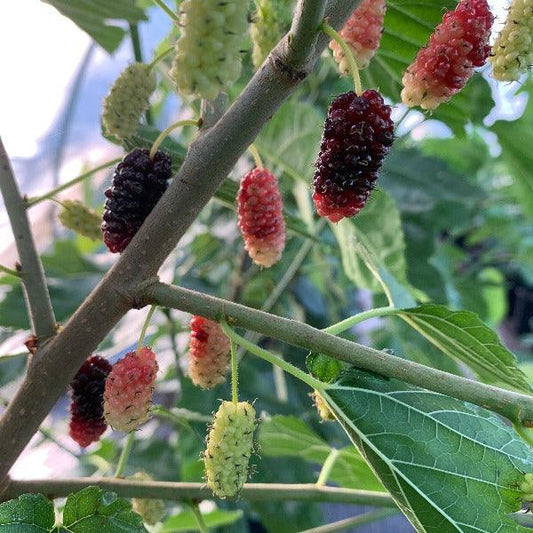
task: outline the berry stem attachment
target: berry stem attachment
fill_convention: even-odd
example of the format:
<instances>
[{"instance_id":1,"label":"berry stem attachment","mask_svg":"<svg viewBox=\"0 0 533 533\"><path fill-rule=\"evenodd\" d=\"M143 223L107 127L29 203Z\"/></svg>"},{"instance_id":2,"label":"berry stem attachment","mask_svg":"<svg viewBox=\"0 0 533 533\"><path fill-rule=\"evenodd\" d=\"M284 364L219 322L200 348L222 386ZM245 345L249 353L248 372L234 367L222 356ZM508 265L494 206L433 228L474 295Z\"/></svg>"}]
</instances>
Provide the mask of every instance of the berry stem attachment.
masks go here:
<instances>
[{"instance_id":1,"label":"berry stem attachment","mask_svg":"<svg viewBox=\"0 0 533 533\"><path fill-rule=\"evenodd\" d=\"M345 331L355 325L371 318L392 315L397 314L398 310L390 305L386 307L381 307L362 312L347 318L330 326L323 329L322 331L335 335L337 335Z\"/></svg>"},{"instance_id":2,"label":"berry stem attachment","mask_svg":"<svg viewBox=\"0 0 533 533\"><path fill-rule=\"evenodd\" d=\"M20 273L15 270L9 268L3 265L0 265L0 271L10 275L13 276L20 278Z\"/></svg>"},{"instance_id":3,"label":"berry stem attachment","mask_svg":"<svg viewBox=\"0 0 533 533\"><path fill-rule=\"evenodd\" d=\"M319 487L324 486L327 482L337 459L340 453L339 449L331 448L331 450L323 464L320 473L316 482L316 486Z\"/></svg>"},{"instance_id":4,"label":"berry stem attachment","mask_svg":"<svg viewBox=\"0 0 533 533\"><path fill-rule=\"evenodd\" d=\"M127 462L132 449L135 436L135 432L131 431L126 438L126 442L120 456L114 476L116 478L122 477Z\"/></svg>"},{"instance_id":5,"label":"berry stem attachment","mask_svg":"<svg viewBox=\"0 0 533 533\"><path fill-rule=\"evenodd\" d=\"M209 533L209 530L207 526L200 510L197 502L190 502L189 505L193 513L197 523L199 533Z\"/></svg>"},{"instance_id":6,"label":"berry stem attachment","mask_svg":"<svg viewBox=\"0 0 533 533\"><path fill-rule=\"evenodd\" d=\"M150 151L150 158L153 159L159 148L161 144L171 131L180 127L187 126L193 126L200 127L200 121L192 119L187 119L185 120L181 120L174 123L169 126L164 130L160 134L155 141Z\"/></svg>"},{"instance_id":7,"label":"berry stem attachment","mask_svg":"<svg viewBox=\"0 0 533 533\"><path fill-rule=\"evenodd\" d=\"M153 0L154 4L161 8L174 22L179 23L179 18L177 14L173 11L161 0Z\"/></svg>"},{"instance_id":8,"label":"berry stem attachment","mask_svg":"<svg viewBox=\"0 0 533 533\"><path fill-rule=\"evenodd\" d=\"M231 368L232 378L231 389L232 387L232 401L236 406L238 403L238 364L237 355L235 347L235 342L230 337Z\"/></svg>"},{"instance_id":9,"label":"berry stem attachment","mask_svg":"<svg viewBox=\"0 0 533 533\"><path fill-rule=\"evenodd\" d=\"M255 166L258 168L263 168L263 163L260 155L255 145L251 144L248 148L248 150L252 156L254 160Z\"/></svg>"},{"instance_id":10,"label":"berry stem attachment","mask_svg":"<svg viewBox=\"0 0 533 533\"><path fill-rule=\"evenodd\" d=\"M225 334L233 341L244 348L251 353L267 361L268 362L281 368L288 373L301 380L314 389L320 390L324 390L328 388L328 385L314 378L293 365L268 351L261 348L250 342L235 332L233 330L226 322L221 322L220 325Z\"/></svg>"},{"instance_id":11,"label":"berry stem attachment","mask_svg":"<svg viewBox=\"0 0 533 533\"><path fill-rule=\"evenodd\" d=\"M175 48L174 47L170 47L165 50L155 57L151 63L149 65L149 70L153 69L155 65L165 57L171 53L174 52Z\"/></svg>"},{"instance_id":12,"label":"berry stem attachment","mask_svg":"<svg viewBox=\"0 0 533 533\"><path fill-rule=\"evenodd\" d=\"M360 96L363 92L359 72L355 58L350 48L336 30L323 21L319 27L319 30L325 33L335 41L341 48L347 60L349 69L352 75L354 81L355 93Z\"/></svg>"},{"instance_id":13,"label":"berry stem attachment","mask_svg":"<svg viewBox=\"0 0 533 533\"><path fill-rule=\"evenodd\" d=\"M136 348L137 353L139 353L143 345L146 332L152 317L157 307L157 305L152 305L147 315L141 331L137 345L137 350Z\"/></svg>"}]
</instances>

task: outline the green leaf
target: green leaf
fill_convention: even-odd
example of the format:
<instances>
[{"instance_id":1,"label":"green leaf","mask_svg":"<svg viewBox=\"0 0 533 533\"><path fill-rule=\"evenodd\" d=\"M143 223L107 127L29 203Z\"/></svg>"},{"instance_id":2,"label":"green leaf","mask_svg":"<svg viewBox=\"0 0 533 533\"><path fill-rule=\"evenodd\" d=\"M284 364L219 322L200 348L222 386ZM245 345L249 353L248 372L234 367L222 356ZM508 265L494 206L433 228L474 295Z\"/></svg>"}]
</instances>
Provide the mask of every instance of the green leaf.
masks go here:
<instances>
[{"instance_id":1,"label":"green leaf","mask_svg":"<svg viewBox=\"0 0 533 533\"><path fill-rule=\"evenodd\" d=\"M114 52L120 44L125 34L125 30L118 26L109 24L108 20L124 20L131 23L136 23L143 20L147 20L143 10L138 7L130 0L114 0L110 2L106 0L42 0L54 7L63 15L71 20L84 31L109 53Z\"/></svg>"},{"instance_id":2,"label":"green leaf","mask_svg":"<svg viewBox=\"0 0 533 533\"><path fill-rule=\"evenodd\" d=\"M495 533L524 533L528 530L516 524L506 515L519 509L521 501L518 484L524 473L533 471L533 455L531 449L500 419L486 410L458 400L369 373L352 369L335 385L323 393L340 423L417 531L427 533Z\"/></svg>"},{"instance_id":3,"label":"green leaf","mask_svg":"<svg viewBox=\"0 0 533 533\"><path fill-rule=\"evenodd\" d=\"M399 311L399 316L441 350L448 355L465 363L473 369L484 382L504 385L531 394L531 389L523 372L518 368L515 356L503 346L495 332L481 321L477 315L469 311L453 311L445 306L434 304L425 304L418 307Z\"/></svg>"},{"instance_id":4,"label":"green leaf","mask_svg":"<svg viewBox=\"0 0 533 533\"><path fill-rule=\"evenodd\" d=\"M0 504L0 533L37 533L50 532L54 525L55 517L53 503L44 496L40 494L24 494L15 499Z\"/></svg>"},{"instance_id":5,"label":"green leaf","mask_svg":"<svg viewBox=\"0 0 533 533\"><path fill-rule=\"evenodd\" d=\"M97 487L86 487L80 491L69 495L67 499L63 513L63 527L71 533L94 533L100 531L108 533L147 533L140 516L131 510L131 504L114 493L105 491Z\"/></svg>"},{"instance_id":6,"label":"green leaf","mask_svg":"<svg viewBox=\"0 0 533 533\"><path fill-rule=\"evenodd\" d=\"M345 366L342 362L337 359L335 359L324 354L310 352L306 358L306 365L309 372L318 379L326 383L330 383L336 380Z\"/></svg>"},{"instance_id":7,"label":"green leaf","mask_svg":"<svg viewBox=\"0 0 533 533\"><path fill-rule=\"evenodd\" d=\"M312 463L323 464L332 450L331 446L312 431L307 424L300 419L292 416L283 416L277 415L261 424L258 434L261 455L275 457L298 457ZM330 475L330 479L343 487L383 491L382 487L359 454L351 446L341 449Z\"/></svg>"},{"instance_id":8,"label":"green leaf","mask_svg":"<svg viewBox=\"0 0 533 533\"><path fill-rule=\"evenodd\" d=\"M192 531L198 531L198 525L194 513L190 510L184 510L168 518L163 524L157 533L172 533ZM237 510L229 511L227 510L217 509L213 511L202 515L206 525L209 528L216 528L230 525L241 519L243 515L243 510Z\"/></svg>"}]
</instances>

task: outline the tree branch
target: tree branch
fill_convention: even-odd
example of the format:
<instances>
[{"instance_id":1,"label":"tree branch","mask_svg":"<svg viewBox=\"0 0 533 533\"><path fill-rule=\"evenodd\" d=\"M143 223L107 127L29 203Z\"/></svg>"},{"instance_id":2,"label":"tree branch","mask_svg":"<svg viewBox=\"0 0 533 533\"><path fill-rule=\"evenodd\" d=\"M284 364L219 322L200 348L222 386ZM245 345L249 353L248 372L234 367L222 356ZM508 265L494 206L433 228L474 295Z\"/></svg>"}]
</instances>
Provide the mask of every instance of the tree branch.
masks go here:
<instances>
[{"instance_id":1,"label":"tree branch","mask_svg":"<svg viewBox=\"0 0 533 533\"><path fill-rule=\"evenodd\" d=\"M33 366L0 422L0 485L5 478L10 468L83 362L96 348L99 343L130 308L143 306L142 302L135 299L139 285L150 283L163 262L176 245L257 134L290 94L296 89L326 46L328 38L320 36L308 62L301 65L293 58L298 50L287 46L285 37L272 52L270 58L255 75L237 99L216 124L192 143L186 159L163 197L114 266L73 316L63 330L40 350L38 364ZM343 24L360 0L331 0L326 15L331 25L337 28ZM307 16L307 11L325 3L300 0L299 14ZM24 424L19 422L24 414Z\"/></svg>"},{"instance_id":2,"label":"tree branch","mask_svg":"<svg viewBox=\"0 0 533 533\"><path fill-rule=\"evenodd\" d=\"M20 261L22 267L20 273L23 284L26 303L31 322L31 327L40 342L56 335L56 323L46 283L43 267L36 249L27 215L25 202L20 194L7 153L0 137L0 188L11 224Z\"/></svg>"},{"instance_id":3,"label":"tree branch","mask_svg":"<svg viewBox=\"0 0 533 533\"><path fill-rule=\"evenodd\" d=\"M38 492L54 498L62 497L89 486L98 486L103 489L115 492L120 496L130 498L161 499L178 501L196 498L201 499L213 499L213 494L204 483L191 483L127 480L112 478L87 477L82 478L47 479L33 480L10 480L2 498L7 499L15 498L21 494ZM244 485L240 497L250 501L279 500L302 501L315 501L379 506L395 508L395 503L387 493L332 487L318 487L314 484L275 484L249 483Z\"/></svg>"},{"instance_id":4,"label":"tree branch","mask_svg":"<svg viewBox=\"0 0 533 533\"><path fill-rule=\"evenodd\" d=\"M225 300L178 287L158 283L148 289L147 296L149 303L175 308L213 320L224 320L234 326L245 328L308 350L325 354L354 365L359 368L393 378L487 408L513 421L528 426L533 426L533 397L481 383L432 368L335 336L306 324L274 315Z\"/></svg>"}]
</instances>

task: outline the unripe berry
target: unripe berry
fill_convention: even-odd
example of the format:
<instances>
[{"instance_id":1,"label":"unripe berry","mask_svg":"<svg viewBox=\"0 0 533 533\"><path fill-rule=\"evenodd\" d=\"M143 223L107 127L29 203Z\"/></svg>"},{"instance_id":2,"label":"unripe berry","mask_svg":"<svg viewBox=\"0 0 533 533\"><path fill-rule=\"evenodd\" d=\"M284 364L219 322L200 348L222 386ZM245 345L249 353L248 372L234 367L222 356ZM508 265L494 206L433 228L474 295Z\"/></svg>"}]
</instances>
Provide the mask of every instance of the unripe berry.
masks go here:
<instances>
[{"instance_id":1,"label":"unripe berry","mask_svg":"<svg viewBox=\"0 0 533 533\"><path fill-rule=\"evenodd\" d=\"M106 134L115 136L120 139L125 139L133 135L137 131L141 114L148 108L150 95L155 91L157 84L156 74L148 65L141 63L133 63L123 71L114 83L109 93L104 100L102 118L102 123Z\"/></svg>"},{"instance_id":2,"label":"unripe berry","mask_svg":"<svg viewBox=\"0 0 533 533\"><path fill-rule=\"evenodd\" d=\"M103 235L104 242L111 252L122 252L129 243L164 193L168 185L168 180L171 176L171 157L159 150L151 160L148 149L134 149L123 158L116 168L112 180L112 186L105 191L106 201L101 228Z\"/></svg>"},{"instance_id":3,"label":"unripe berry","mask_svg":"<svg viewBox=\"0 0 533 533\"><path fill-rule=\"evenodd\" d=\"M195 385L205 389L211 388L223 381L230 362L230 341L223 331L218 323L211 321L200 316L193 316L190 325L191 330L190 339L189 376Z\"/></svg>"},{"instance_id":4,"label":"unripe berry","mask_svg":"<svg viewBox=\"0 0 533 533\"><path fill-rule=\"evenodd\" d=\"M533 0L512 0L506 21L493 46L490 61L492 65L493 77L498 80L507 81L514 81L519 79L520 75L530 69L533 63Z\"/></svg>"},{"instance_id":5,"label":"unripe berry","mask_svg":"<svg viewBox=\"0 0 533 533\"><path fill-rule=\"evenodd\" d=\"M385 104L383 99L377 91L367 90L359 97L352 91L339 95L333 102L329 110L326 120L313 182L313 199L319 215L328 217L331 222L337 222L345 217L353 217L363 208L378 176L385 156L388 152L394 138L394 126L390 117L391 108Z\"/></svg>"},{"instance_id":6,"label":"unripe berry","mask_svg":"<svg viewBox=\"0 0 533 533\"><path fill-rule=\"evenodd\" d=\"M107 422L115 429L127 432L131 432L148 420L154 385L158 369L155 353L146 346L137 351L130 352L122 359L115 363L106 381L104 396L104 415Z\"/></svg>"},{"instance_id":7,"label":"unripe berry","mask_svg":"<svg viewBox=\"0 0 533 533\"><path fill-rule=\"evenodd\" d=\"M259 67L264 61L272 49L277 43L281 36L280 26L278 18L278 13L274 5L273 0L256 0L257 9L253 17L252 23L250 27L250 35L253 43L252 60L255 67Z\"/></svg>"},{"instance_id":8,"label":"unripe berry","mask_svg":"<svg viewBox=\"0 0 533 533\"><path fill-rule=\"evenodd\" d=\"M143 520L143 522L149 525L154 525L163 519L165 515L165 504L163 500L158 499L136 498L132 498L132 509L141 516ZM136 472L130 479L142 481L150 481L153 479L144 472Z\"/></svg>"},{"instance_id":9,"label":"unripe berry","mask_svg":"<svg viewBox=\"0 0 533 533\"><path fill-rule=\"evenodd\" d=\"M211 100L215 99L221 91L226 91L240 77L243 38L247 31L247 22L248 0L184 0L180 5L180 25L182 33L176 44L176 54L170 75L176 82L178 90L183 94L196 95L204 99Z\"/></svg>"},{"instance_id":10,"label":"unripe berry","mask_svg":"<svg viewBox=\"0 0 533 533\"><path fill-rule=\"evenodd\" d=\"M255 410L252 405L247 402L241 402L237 404L227 401L223 401L215 415L213 423L208 435L207 448L204 454L204 462L208 487L212 490L215 495L221 498L232 497L239 493L248 476L248 466L250 457L253 450L253 435L255 428Z\"/></svg>"},{"instance_id":11,"label":"unripe berry","mask_svg":"<svg viewBox=\"0 0 533 533\"><path fill-rule=\"evenodd\" d=\"M363 0L355 10L339 33L343 39L350 48L355 58L358 68L362 69L366 68L369 64L379 46L381 37L386 9L386 0ZM329 45L339 66L341 73L345 74L349 73L349 66L344 53L338 43L332 40Z\"/></svg>"},{"instance_id":12,"label":"unripe berry","mask_svg":"<svg viewBox=\"0 0 533 533\"><path fill-rule=\"evenodd\" d=\"M461 0L454 11L447 12L431 36L427 45L419 51L414 62L407 69L402 80L404 87L401 94L403 102L410 107L418 105L424 109L435 109L439 104L448 100L462 89L474 72L474 68L483 65L490 51L488 41L492 24L494 18L490 11L486 0Z\"/></svg>"},{"instance_id":13,"label":"unripe berry","mask_svg":"<svg viewBox=\"0 0 533 533\"><path fill-rule=\"evenodd\" d=\"M101 228L101 218L99 214L86 206L82 202L75 200L61 200L62 208L59 213L58 217L62 225L71 230L92 240L100 240L102 237Z\"/></svg>"},{"instance_id":14,"label":"unripe berry","mask_svg":"<svg viewBox=\"0 0 533 533\"><path fill-rule=\"evenodd\" d=\"M107 428L103 413L103 396L106 378L112 369L111 364L102 357L95 355L86 360L73 379L70 385L72 393L72 399L70 408L71 416L69 431L70 437L81 446L86 447L93 442L97 441Z\"/></svg>"},{"instance_id":15,"label":"unripe berry","mask_svg":"<svg viewBox=\"0 0 533 533\"><path fill-rule=\"evenodd\" d=\"M279 261L284 248L286 235L283 214L283 204L276 177L265 168L256 168L246 174L241 181L237 198L238 208L238 222L244 239L245 247L253 261L257 264L268 268Z\"/></svg>"},{"instance_id":16,"label":"unripe berry","mask_svg":"<svg viewBox=\"0 0 533 533\"><path fill-rule=\"evenodd\" d=\"M335 420L335 418L329 407L321 395L315 390L312 396L319 415L322 421L331 421Z\"/></svg>"}]
</instances>

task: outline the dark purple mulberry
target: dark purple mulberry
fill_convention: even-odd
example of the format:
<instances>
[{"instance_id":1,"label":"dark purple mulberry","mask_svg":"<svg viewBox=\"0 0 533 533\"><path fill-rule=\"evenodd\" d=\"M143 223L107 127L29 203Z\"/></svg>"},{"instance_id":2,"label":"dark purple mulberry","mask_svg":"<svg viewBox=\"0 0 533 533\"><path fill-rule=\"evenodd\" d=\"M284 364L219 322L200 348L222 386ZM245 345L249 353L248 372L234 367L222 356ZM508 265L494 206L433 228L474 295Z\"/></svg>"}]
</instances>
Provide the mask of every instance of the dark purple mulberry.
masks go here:
<instances>
[{"instance_id":1,"label":"dark purple mulberry","mask_svg":"<svg viewBox=\"0 0 533 533\"><path fill-rule=\"evenodd\" d=\"M168 185L168 180L171 176L171 157L159 150L151 160L148 149L134 149L124 157L115 170L112 181L112 186L105 191L106 200L102 226L103 238L105 243L111 252L121 253L127 246L164 193Z\"/></svg>"},{"instance_id":2,"label":"dark purple mulberry","mask_svg":"<svg viewBox=\"0 0 533 533\"><path fill-rule=\"evenodd\" d=\"M329 110L326 120L313 182L314 187L313 198L319 215L328 217L332 222L337 222L343 218L355 216L364 206L378 176L384 158L393 142L394 136L390 106L385 105L382 97L376 90L366 90L360 97L352 91L339 95L333 102Z\"/></svg>"},{"instance_id":3,"label":"dark purple mulberry","mask_svg":"<svg viewBox=\"0 0 533 533\"><path fill-rule=\"evenodd\" d=\"M104 417L103 400L106 379L112 368L111 364L105 359L96 355L86 360L71 382L72 398L70 409L71 415L69 435L82 447L86 447L93 442L97 441L107 427Z\"/></svg>"}]
</instances>

